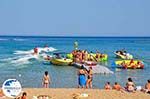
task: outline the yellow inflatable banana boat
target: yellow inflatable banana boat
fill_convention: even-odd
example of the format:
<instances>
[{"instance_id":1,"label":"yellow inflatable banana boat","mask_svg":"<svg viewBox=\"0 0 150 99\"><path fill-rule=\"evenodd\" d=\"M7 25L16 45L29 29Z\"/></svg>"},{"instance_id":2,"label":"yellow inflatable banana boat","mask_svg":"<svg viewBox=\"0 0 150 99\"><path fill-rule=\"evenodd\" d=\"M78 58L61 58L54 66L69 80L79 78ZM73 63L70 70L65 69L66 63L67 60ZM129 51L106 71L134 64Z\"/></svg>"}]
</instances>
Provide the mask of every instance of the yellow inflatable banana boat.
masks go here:
<instances>
[{"instance_id":1,"label":"yellow inflatable banana boat","mask_svg":"<svg viewBox=\"0 0 150 99\"><path fill-rule=\"evenodd\" d=\"M118 68L132 69L143 69L144 67L144 66L143 62L139 60L135 60L131 59L132 60L121 60L115 61L115 65L116 64Z\"/></svg>"},{"instance_id":2,"label":"yellow inflatable banana boat","mask_svg":"<svg viewBox=\"0 0 150 99\"><path fill-rule=\"evenodd\" d=\"M72 59L68 59L62 58L61 59L53 58L51 61L51 63L55 65L66 66L71 65L72 61L73 63Z\"/></svg>"}]
</instances>

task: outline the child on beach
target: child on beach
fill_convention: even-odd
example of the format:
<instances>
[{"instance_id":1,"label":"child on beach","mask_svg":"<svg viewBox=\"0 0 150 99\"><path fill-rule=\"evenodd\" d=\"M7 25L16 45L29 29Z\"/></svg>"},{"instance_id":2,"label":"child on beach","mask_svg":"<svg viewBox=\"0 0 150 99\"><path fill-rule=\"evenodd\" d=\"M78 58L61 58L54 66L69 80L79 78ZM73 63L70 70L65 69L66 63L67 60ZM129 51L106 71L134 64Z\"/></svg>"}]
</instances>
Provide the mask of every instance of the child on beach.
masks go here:
<instances>
[{"instance_id":1,"label":"child on beach","mask_svg":"<svg viewBox=\"0 0 150 99\"><path fill-rule=\"evenodd\" d=\"M48 88L50 83L50 78L48 74L48 71L45 71L45 75L43 77L43 86L44 88Z\"/></svg>"},{"instance_id":2,"label":"child on beach","mask_svg":"<svg viewBox=\"0 0 150 99\"><path fill-rule=\"evenodd\" d=\"M112 88L110 84L110 82L107 82L104 87L105 90L111 90Z\"/></svg>"}]
</instances>

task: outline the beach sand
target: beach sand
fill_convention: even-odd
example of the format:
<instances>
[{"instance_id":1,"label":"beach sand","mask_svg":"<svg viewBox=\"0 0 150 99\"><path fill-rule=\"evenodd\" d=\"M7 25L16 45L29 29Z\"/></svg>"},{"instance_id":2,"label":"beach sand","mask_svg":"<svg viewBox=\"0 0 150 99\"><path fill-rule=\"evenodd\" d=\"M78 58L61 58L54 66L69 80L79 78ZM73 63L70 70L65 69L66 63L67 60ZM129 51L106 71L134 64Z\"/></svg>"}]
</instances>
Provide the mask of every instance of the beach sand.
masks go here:
<instances>
[{"instance_id":1,"label":"beach sand","mask_svg":"<svg viewBox=\"0 0 150 99\"><path fill-rule=\"evenodd\" d=\"M44 95L48 95L52 97L52 99L73 99L73 95L74 97L76 93L77 94L85 93L89 95L88 98L76 98L79 99L150 99L150 94L148 94L140 92L131 93L123 92L125 93L118 91L113 90L109 90L93 89L84 89L68 88L47 88L49 89L43 88L24 88L23 91L27 92L27 99L32 99L33 96ZM8 99L10 98L5 98Z\"/></svg>"}]
</instances>

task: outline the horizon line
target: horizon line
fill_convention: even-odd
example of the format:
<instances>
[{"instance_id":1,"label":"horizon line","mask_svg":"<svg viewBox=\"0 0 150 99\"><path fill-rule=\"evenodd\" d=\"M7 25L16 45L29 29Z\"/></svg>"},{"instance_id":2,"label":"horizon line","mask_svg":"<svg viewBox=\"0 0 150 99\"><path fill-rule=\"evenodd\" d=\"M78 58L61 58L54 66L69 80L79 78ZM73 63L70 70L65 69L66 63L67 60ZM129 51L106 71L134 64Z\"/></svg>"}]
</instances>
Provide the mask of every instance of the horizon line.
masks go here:
<instances>
[{"instance_id":1,"label":"horizon line","mask_svg":"<svg viewBox=\"0 0 150 99\"><path fill-rule=\"evenodd\" d=\"M97 37L118 37L116 38L123 37L139 37L143 38L144 37L149 38L150 36L64 36L60 35L56 36L52 35L51 36L49 35L45 36L47 35L0 35L0 37L94 37L92 38Z\"/></svg>"}]
</instances>

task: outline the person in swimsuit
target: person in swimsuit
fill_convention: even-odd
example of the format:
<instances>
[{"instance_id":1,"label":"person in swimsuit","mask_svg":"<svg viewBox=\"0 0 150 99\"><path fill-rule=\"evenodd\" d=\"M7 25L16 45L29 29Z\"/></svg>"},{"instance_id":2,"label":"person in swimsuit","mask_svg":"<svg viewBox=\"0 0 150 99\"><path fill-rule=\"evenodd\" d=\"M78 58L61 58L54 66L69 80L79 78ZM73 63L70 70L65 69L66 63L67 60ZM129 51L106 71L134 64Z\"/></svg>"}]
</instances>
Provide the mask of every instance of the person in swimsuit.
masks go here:
<instances>
[{"instance_id":1,"label":"person in swimsuit","mask_svg":"<svg viewBox=\"0 0 150 99\"><path fill-rule=\"evenodd\" d=\"M110 84L110 82L107 82L104 87L105 90L111 90L112 88Z\"/></svg>"},{"instance_id":2,"label":"person in swimsuit","mask_svg":"<svg viewBox=\"0 0 150 99\"><path fill-rule=\"evenodd\" d=\"M148 82L145 84L145 89L144 87L141 91L145 92L146 93L150 94L150 79L146 81Z\"/></svg>"},{"instance_id":3,"label":"person in swimsuit","mask_svg":"<svg viewBox=\"0 0 150 99\"><path fill-rule=\"evenodd\" d=\"M82 65L80 70L78 72L78 88L81 88L79 87L84 88L86 84L86 76L85 75L86 73L84 69L84 66Z\"/></svg>"},{"instance_id":4,"label":"person in swimsuit","mask_svg":"<svg viewBox=\"0 0 150 99\"><path fill-rule=\"evenodd\" d=\"M3 98L5 96L1 88L0 90L0 98Z\"/></svg>"},{"instance_id":5,"label":"person in swimsuit","mask_svg":"<svg viewBox=\"0 0 150 99\"><path fill-rule=\"evenodd\" d=\"M87 71L87 75L86 88L92 88L93 75L92 67L89 67L89 70Z\"/></svg>"},{"instance_id":6,"label":"person in swimsuit","mask_svg":"<svg viewBox=\"0 0 150 99\"><path fill-rule=\"evenodd\" d=\"M45 75L43 77L43 86L44 88L48 88L50 83L50 78L48 74L48 71L45 71Z\"/></svg>"},{"instance_id":7,"label":"person in swimsuit","mask_svg":"<svg viewBox=\"0 0 150 99\"><path fill-rule=\"evenodd\" d=\"M150 80L147 80L147 82L145 86L146 92L150 94Z\"/></svg>"},{"instance_id":8,"label":"person in swimsuit","mask_svg":"<svg viewBox=\"0 0 150 99\"><path fill-rule=\"evenodd\" d=\"M121 85L119 83L115 82L115 84L114 84L112 89L119 91L122 89Z\"/></svg>"},{"instance_id":9,"label":"person in swimsuit","mask_svg":"<svg viewBox=\"0 0 150 99\"><path fill-rule=\"evenodd\" d=\"M27 93L25 92L24 91L21 97L21 99L27 99Z\"/></svg>"},{"instance_id":10,"label":"person in swimsuit","mask_svg":"<svg viewBox=\"0 0 150 99\"><path fill-rule=\"evenodd\" d=\"M133 68L135 67L134 61L135 60L131 59L129 64L127 65Z\"/></svg>"},{"instance_id":11,"label":"person in swimsuit","mask_svg":"<svg viewBox=\"0 0 150 99\"><path fill-rule=\"evenodd\" d=\"M125 69L127 69L127 65L124 60L120 65Z\"/></svg>"},{"instance_id":12,"label":"person in swimsuit","mask_svg":"<svg viewBox=\"0 0 150 99\"><path fill-rule=\"evenodd\" d=\"M24 92L23 91L22 96L15 98L16 99L27 99L27 94L28 93Z\"/></svg>"},{"instance_id":13,"label":"person in swimsuit","mask_svg":"<svg viewBox=\"0 0 150 99\"><path fill-rule=\"evenodd\" d=\"M88 53L85 49L85 61L89 60L88 59Z\"/></svg>"},{"instance_id":14,"label":"person in swimsuit","mask_svg":"<svg viewBox=\"0 0 150 99\"><path fill-rule=\"evenodd\" d=\"M141 61L138 61L136 67L138 68L142 68L143 70L144 66Z\"/></svg>"},{"instance_id":15,"label":"person in swimsuit","mask_svg":"<svg viewBox=\"0 0 150 99\"><path fill-rule=\"evenodd\" d=\"M128 78L128 82L126 84L126 90L129 92L135 92L135 85L131 78Z\"/></svg>"}]
</instances>

